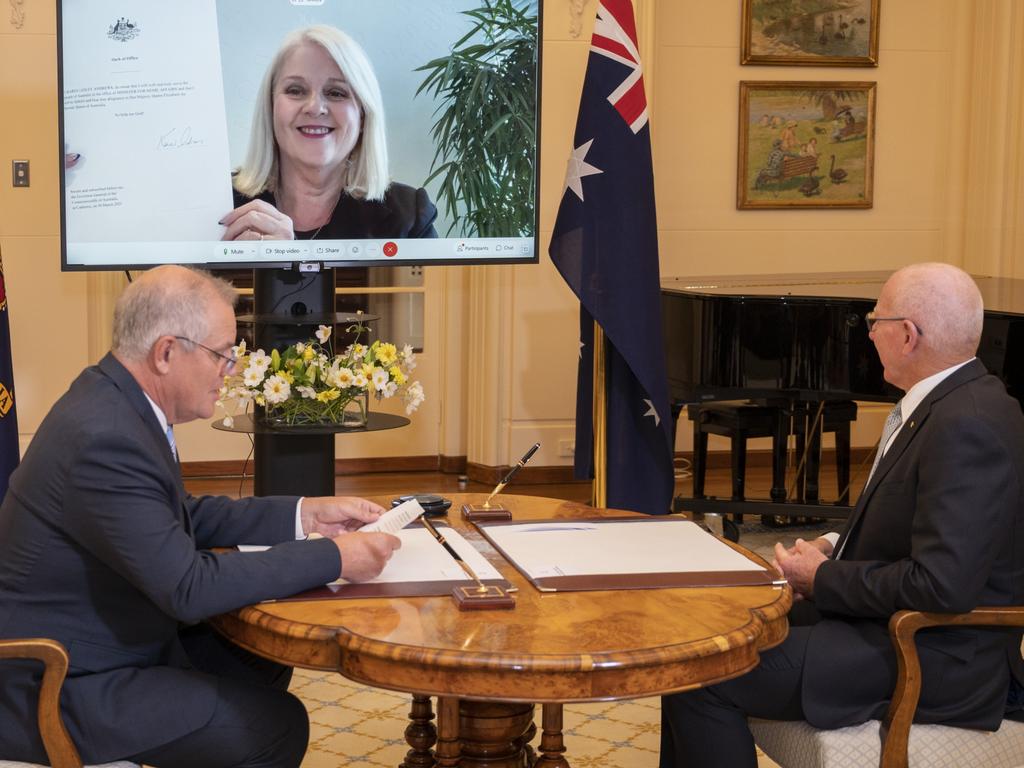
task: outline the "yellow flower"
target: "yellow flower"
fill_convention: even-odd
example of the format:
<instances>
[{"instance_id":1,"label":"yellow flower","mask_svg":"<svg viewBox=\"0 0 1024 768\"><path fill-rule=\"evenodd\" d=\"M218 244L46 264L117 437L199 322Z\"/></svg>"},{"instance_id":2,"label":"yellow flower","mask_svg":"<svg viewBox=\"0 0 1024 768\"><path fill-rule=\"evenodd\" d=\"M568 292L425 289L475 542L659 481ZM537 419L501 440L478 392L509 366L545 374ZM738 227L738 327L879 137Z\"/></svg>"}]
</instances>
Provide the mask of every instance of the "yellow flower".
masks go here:
<instances>
[{"instance_id":1,"label":"yellow flower","mask_svg":"<svg viewBox=\"0 0 1024 768\"><path fill-rule=\"evenodd\" d=\"M258 405L262 406L266 406L266 401L263 395L258 395L255 397L255 401Z\"/></svg>"},{"instance_id":2,"label":"yellow flower","mask_svg":"<svg viewBox=\"0 0 1024 768\"><path fill-rule=\"evenodd\" d=\"M407 380L406 376L396 364L389 369L389 373L393 381L400 386L404 384Z\"/></svg>"},{"instance_id":3,"label":"yellow flower","mask_svg":"<svg viewBox=\"0 0 1024 768\"><path fill-rule=\"evenodd\" d=\"M283 370L279 371L277 375L279 376L290 384L294 383L294 375L289 371Z\"/></svg>"},{"instance_id":4,"label":"yellow flower","mask_svg":"<svg viewBox=\"0 0 1024 768\"><path fill-rule=\"evenodd\" d=\"M304 361L308 362L313 359L316 353L315 349L311 346L307 346L302 353L302 357Z\"/></svg>"},{"instance_id":5,"label":"yellow flower","mask_svg":"<svg viewBox=\"0 0 1024 768\"><path fill-rule=\"evenodd\" d=\"M375 366L371 363L364 363L361 369L364 376L368 379L372 376Z\"/></svg>"},{"instance_id":6,"label":"yellow flower","mask_svg":"<svg viewBox=\"0 0 1024 768\"><path fill-rule=\"evenodd\" d=\"M390 343L381 343L376 352L377 360L385 367L393 365L397 359L397 349L395 345Z\"/></svg>"},{"instance_id":7,"label":"yellow flower","mask_svg":"<svg viewBox=\"0 0 1024 768\"><path fill-rule=\"evenodd\" d=\"M341 393L336 389L332 389L319 392L316 397L317 400L324 403L330 402L339 398Z\"/></svg>"}]
</instances>

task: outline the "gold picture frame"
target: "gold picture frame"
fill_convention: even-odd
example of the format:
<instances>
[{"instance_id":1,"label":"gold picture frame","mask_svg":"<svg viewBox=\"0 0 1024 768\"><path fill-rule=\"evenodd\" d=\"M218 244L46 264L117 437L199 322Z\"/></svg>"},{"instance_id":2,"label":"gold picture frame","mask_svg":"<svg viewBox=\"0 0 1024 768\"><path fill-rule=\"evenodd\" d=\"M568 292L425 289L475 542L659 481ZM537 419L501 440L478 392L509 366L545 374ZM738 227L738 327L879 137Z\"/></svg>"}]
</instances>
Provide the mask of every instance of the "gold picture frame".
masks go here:
<instances>
[{"instance_id":1,"label":"gold picture frame","mask_svg":"<svg viewBox=\"0 0 1024 768\"><path fill-rule=\"evenodd\" d=\"M737 209L806 208L871 208L873 204L873 183L876 83L845 81L740 81L737 184Z\"/></svg>"},{"instance_id":2,"label":"gold picture frame","mask_svg":"<svg viewBox=\"0 0 1024 768\"><path fill-rule=\"evenodd\" d=\"M875 67L878 63L879 0L754 0L742 0L741 64L808 66Z\"/></svg>"}]
</instances>

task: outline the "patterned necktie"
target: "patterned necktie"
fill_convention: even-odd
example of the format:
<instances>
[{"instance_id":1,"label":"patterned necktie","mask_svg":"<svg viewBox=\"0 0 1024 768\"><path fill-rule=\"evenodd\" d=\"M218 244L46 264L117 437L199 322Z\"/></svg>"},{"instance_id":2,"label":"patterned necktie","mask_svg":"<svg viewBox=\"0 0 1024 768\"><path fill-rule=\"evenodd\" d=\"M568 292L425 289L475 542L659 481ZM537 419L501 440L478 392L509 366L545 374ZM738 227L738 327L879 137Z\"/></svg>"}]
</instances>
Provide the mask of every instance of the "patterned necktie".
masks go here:
<instances>
[{"instance_id":1,"label":"patterned necktie","mask_svg":"<svg viewBox=\"0 0 1024 768\"><path fill-rule=\"evenodd\" d=\"M901 404L900 400L893 408L890 412L884 425L882 434L871 471L868 476L869 483L893 434L900 426L902 422Z\"/></svg>"},{"instance_id":2,"label":"patterned necktie","mask_svg":"<svg viewBox=\"0 0 1024 768\"><path fill-rule=\"evenodd\" d=\"M166 431L166 437L173 457L177 459L176 445L173 433L173 429L171 425L168 425Z\"/></svg>"}]
</instances>

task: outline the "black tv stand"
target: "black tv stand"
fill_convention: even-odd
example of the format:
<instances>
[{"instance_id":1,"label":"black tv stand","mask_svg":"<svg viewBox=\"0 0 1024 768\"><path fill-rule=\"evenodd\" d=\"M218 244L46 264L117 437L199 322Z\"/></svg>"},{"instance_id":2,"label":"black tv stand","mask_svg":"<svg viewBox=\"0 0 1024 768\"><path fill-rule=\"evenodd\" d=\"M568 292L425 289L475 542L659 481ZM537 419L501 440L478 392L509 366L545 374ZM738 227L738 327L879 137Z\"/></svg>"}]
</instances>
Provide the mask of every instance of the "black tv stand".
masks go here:
<instances>
[{"instance_id":1,"label":"black tv stand","mask_svg":"<svg viewBox=\"0 0 1024 768\"><path fill-rule=\"evenodd\" d=\"M282 347L311 338L326 315L335 309L335 281L333 268L314 272L303 272L281 269L256 269L254 273L254 301L253 340L256 348L268 350ZM254 492L256 496L279 495L334 495L335 481L335 450L333 433L280 435L256 430L254 436Z\"/></svg>"}]
</instances>

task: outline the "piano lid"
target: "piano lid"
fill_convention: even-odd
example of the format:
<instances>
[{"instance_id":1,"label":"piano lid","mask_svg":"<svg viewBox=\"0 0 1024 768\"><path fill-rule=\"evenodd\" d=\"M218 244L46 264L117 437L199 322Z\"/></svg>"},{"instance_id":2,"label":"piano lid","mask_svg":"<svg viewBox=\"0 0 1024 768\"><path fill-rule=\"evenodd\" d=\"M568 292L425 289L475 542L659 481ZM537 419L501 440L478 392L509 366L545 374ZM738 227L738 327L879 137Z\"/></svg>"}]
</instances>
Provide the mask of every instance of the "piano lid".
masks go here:
<instances>
[{"instance_id":1,"label":"piano lid","mask_svg":"<svg viewBox=\"0 0 1024 768\"><path fill-rule=\"evenodd\" d=\"M716 296L727 296L739 299L748 298L789 300L806 298L825 299L876 299L892 271L862 271L856 272L810 273L681 277L664 278L661 282L661 290L695 295ZM1011 315L1024 315L1024 279L1006 278L972 275L982 294L986 312Z\"/></svg>"}]
</instances>

